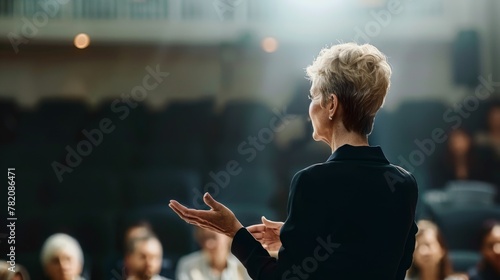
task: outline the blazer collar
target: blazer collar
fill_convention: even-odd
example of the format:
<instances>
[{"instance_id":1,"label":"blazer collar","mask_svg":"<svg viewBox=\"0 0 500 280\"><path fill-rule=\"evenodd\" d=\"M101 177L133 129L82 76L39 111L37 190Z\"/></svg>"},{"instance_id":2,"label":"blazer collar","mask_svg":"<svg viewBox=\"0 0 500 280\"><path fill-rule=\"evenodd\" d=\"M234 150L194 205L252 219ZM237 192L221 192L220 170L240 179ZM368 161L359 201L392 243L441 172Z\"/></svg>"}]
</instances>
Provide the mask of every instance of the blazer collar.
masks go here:
<instances>
[{"instance_id":1,"label":"blazer collar","mask_svg":"<svg viewBox=\"0 0 500 280\"><path fill-rule=\"evenodd\" d=\"M389 162L385 156L380 146L353 146L346 144L336 149L336 151L332 153L330 157L328 158L327 162L332 161L343 161L347 160L364 161L374 161L389 164Z\"/></svg>"}]
</instances>

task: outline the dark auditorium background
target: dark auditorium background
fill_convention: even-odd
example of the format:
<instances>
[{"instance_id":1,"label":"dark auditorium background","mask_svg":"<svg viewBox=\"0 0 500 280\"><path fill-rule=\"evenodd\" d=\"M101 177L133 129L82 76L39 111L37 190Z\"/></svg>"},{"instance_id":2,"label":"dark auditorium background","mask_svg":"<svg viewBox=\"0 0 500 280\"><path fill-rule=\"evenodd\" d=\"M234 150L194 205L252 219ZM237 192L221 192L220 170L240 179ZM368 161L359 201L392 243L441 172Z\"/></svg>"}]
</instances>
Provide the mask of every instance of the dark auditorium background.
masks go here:
<instances>
[{"instance_id":1,"label":"dark auditorium background","mask_svg":"<svg viewBox=\"0 0 500 280\"><path fill-rule=\"evenodd\" d=\"M1 198L0 259L8 260L10 231L8 225L8 168L15 168L15 261L25 266L33 279L41 279L40 249L47 237L60 231L76 238L84 251L86 279L121 279L122 272L114 263L123 256L123 235L126 227L138 221L149 221L162 243L164 251L162 275L173 278L178 258L197 249L191 226L180 219L168 208L168 200L174 199L196 208L203 207L202 194L208 191L231 208L245 225L258 223L262 215L277 220L285 220L289 183L294 173L311 164L325 161L331 152L327 146L312 140L307 98L310 82L305 79L305 69L322 48L336 43L353 41L373 44L386 54L393 69L392 84L383 108L377 114L373 133L369 137L370 145L381 145L390 160L413 173L417 179L420 193L417 219L431 219L443 230L455 270L464 271L480 259L477 242L482 221L500 217L500 54L500 1L492 0L359 0L353 1L172 0L0 0L0 136Z\"/></svg>"}]
</instances>

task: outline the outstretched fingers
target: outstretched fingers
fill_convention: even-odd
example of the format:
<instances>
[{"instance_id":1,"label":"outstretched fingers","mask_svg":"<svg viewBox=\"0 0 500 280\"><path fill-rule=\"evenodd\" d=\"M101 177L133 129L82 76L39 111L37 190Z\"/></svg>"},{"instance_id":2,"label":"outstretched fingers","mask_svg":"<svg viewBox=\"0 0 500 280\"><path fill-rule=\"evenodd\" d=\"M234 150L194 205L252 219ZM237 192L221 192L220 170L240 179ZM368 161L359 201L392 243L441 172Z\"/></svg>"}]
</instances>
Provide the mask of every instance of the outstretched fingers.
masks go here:
<instances>
[{"instance_id":1,"label":"outstretched fingers","mask_svg":"<svg viewBox=\"0 0 500 280\"><path fill-rule=\"evenodd\" d=\"M202 214L200 210L190 209L186 207L174 200L173 200L169 202L169 207L184 220L189 223L200 222L203 220Z\"/></svg>"},{"instance_id":2,"label":"outstretched fingers","mask_svg":"<svg viewBox=\"0 0 500 280\"><path fill-rule=\"evenodd\" d=\"M224 232L224 229L212 222L213 218L214 212L213 210L200 210L192 209L188 208L174 200L170 200L169 206L179 217L188 223L207 229L220 232Z\"/></svg>"},{"instance_id":3,"label":"outstretched fingers","mask_svg":"<svg viewBox=\"0 0 500 280\"><path fill-rule=\"evenodd\" d=\"M206 205L207 205L213 210L219 210L223 208L224 207L223 204L222 204L217 201L207 192L203 197L203 199Z\"/></svg>"}]
</instances>

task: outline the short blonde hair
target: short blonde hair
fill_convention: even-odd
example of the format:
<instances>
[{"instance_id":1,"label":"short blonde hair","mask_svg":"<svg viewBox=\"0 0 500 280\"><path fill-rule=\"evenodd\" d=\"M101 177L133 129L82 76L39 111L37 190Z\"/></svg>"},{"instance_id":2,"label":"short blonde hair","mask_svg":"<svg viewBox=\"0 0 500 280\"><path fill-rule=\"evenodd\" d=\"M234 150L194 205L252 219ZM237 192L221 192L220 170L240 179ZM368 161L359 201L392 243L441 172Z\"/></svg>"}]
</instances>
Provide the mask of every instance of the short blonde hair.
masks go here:
<instances>
[{"instance_id":1,"label":"short blonde hair","mask_svg":"<svg viewBox=\"0 0 500 280\"><path fill-rule=\"evenodd\" d=\"M69 252L81 263L82 267L84 262L82 249L76 239L66 234L62 233L58 233L50 236L44 243L42 247L40 259L43 267L45 267L51 260L56 253L61 250L64 250Z\"/></svg>"},{"instance_id":2,"label":"short blonde hair","mask_svg":"<svg viewBox=\"0 0 500 280\"><path fill-rule=\"evenodd\" d=\"M390 85L391 68L387 61L386 56L375 47L369 44L359 45L355 43L345 43L322 49L317 57L310 66L306 68L307 75L316 91L321 94L321 103L323 107L328 101L330 94L336 94L343 111L343 117L342 121L345 127L349 131L353 131L363 135L368 135L372 132L375 115L383 104Z\"/></svg>"}]
</instances>

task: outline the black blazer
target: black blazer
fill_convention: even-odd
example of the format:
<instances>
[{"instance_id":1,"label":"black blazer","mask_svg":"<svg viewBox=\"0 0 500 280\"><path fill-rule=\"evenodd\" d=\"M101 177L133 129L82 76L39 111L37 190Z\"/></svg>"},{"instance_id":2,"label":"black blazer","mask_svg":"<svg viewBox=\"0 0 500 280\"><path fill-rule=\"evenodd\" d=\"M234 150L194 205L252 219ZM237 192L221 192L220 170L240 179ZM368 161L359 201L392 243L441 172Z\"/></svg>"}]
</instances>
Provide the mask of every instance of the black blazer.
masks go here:
<instances>
[{"instance_id":1,"label":"black blazer","mask_svg":"<svg viewBox=\"0 0 500 280\"><path fill-rule=\"evenodd\" d=\"M255 280L272 279L280 280L349 279L378 279L383 280L404 279L406 271L411 265L417 227L414 220L418 192L416 182L412 174L397 166L390 164L379 147L355 146L345 145L336 150L325 163L316 164L300 171L292 179L288 202L288 215L280 234L282 245L277 259L270 256L245 228L240 229L233 239L231 251L246 267L250 276Z\"/></svg>"}]
</instances>

